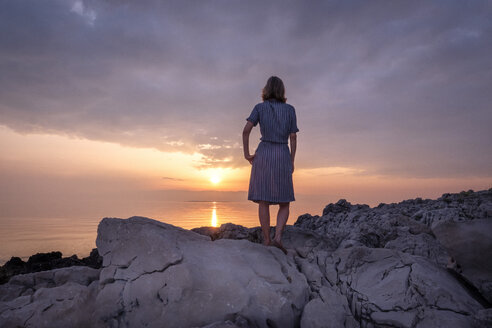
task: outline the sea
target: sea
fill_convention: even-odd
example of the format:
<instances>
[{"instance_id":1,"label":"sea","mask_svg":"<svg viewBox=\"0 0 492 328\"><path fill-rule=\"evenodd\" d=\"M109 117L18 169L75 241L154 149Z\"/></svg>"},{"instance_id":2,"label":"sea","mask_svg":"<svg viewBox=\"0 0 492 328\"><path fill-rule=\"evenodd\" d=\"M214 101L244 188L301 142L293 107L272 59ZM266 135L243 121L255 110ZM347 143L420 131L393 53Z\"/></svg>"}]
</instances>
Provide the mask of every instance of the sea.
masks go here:
<instances>
[{"instance_id":1,"label":"sea","mask_svg":"<svg viewBox=\"0 0 492 328\"><path fill-rule=\"evenodd\" d=\"M41 252L61 251L63 257L76 255L80 258L88 256L91 250L96 247L97 228L100 221L105 217L116 217L124 219L134 216L143 216L187 229L206 226L217 226L229 222L247 227L255 227L260 226L258 216L258 205L250 201L156 201L146 203L136 208L97 214L53 216L5 217L0 216L0 265L2 265L13 256L19 257L26 262L31 255ZM321 215L326 202L304 200L291 203L288 225L293 225L299 216L306 213ZM270 206L270 225L275 226L278 206Z\"/></svg>"}]
</instances>

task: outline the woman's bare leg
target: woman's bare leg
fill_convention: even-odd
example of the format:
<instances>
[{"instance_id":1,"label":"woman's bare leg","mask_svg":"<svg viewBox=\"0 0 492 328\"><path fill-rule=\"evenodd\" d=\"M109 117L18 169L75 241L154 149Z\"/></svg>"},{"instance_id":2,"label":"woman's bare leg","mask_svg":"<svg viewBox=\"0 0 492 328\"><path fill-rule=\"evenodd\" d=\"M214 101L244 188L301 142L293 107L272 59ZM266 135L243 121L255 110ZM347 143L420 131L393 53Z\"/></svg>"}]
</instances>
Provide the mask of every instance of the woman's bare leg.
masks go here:
<instances>
[{"instance_id":1,"label":"woman's bare leg","mask_svg":"<svg viewBox=\"0 0 492 328\"><path fill-rule=\"evenodd\" d=\"M263 244L265 245L269 245L271 241L270 236L270 217L269 204L268 202L260 201L259 204L259 217L263 235Z\"/></svg>"},{"instance_id":2,"label":"woman's bare leg","mask_svg":"<svg viewBox=\"0 0 492 328\"><path fill-rule=\"evenodd\" d=\"M285 203L281 203L279 204L279 208L277 216L277 223L275 231L275 235L274 240L281 244L281 240L283 231L286 224L288 220L289 212L289 202Z\"/></svg>"}]
</instances>

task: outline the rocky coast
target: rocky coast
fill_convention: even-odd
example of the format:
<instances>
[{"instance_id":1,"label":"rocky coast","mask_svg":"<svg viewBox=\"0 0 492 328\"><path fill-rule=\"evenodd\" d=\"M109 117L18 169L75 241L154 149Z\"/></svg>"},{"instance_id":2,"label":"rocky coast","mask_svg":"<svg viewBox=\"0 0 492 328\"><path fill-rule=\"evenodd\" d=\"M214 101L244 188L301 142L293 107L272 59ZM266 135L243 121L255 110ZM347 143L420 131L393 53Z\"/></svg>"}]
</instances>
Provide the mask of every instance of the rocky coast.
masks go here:
<instances>
[{"instance_id":1,"label":"rocky coast","mask_svg":"<svg viewBox=\"0 0 492 328\"><path fill-rule=\"evenodd\" d=\"M283 243L288 252L286 256L279 248L261 245L261 228L248 228L230 223L217 227L202 227L188 230L145 217L135 216L126 219L105 217L99 223L95 248L88 258L62 258L59 252L34 255L26 262L14 257L0 269L0 327L263 327L364 327L492 327L492 189L446 194L437 199L413 199L371 207L342 200L327 205L319 215L304 214L285 228Z\"/></svg>"}]
</instances>

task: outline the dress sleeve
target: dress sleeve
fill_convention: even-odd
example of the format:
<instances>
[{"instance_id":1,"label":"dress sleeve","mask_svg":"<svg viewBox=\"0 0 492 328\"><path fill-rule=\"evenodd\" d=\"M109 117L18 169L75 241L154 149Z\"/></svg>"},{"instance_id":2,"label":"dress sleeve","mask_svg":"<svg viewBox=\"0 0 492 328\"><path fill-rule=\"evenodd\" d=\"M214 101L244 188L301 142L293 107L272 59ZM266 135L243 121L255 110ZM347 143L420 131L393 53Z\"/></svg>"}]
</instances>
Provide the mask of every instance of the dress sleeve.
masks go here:
<instances>
[{"instance_id":1,"label":"dress sleeve","mask_svg":"<svg viewBox=\"0 0 492 328\"><path fill-rule=\"evenodd\" d=\"M259 121L259 117L258 106L255 106L252 111L250 115L246 120L251 121L249 122L253 123L253 126L255 126L257 125Z\"/></svg>"},{"instance_id":2,"label":"dress sleeve","mask_svg":"<svg viewBox=\"0 0 492 328\"><path fill-rule=\"evenodd\" d=\"M290 123L290 126L289 133L295 133L299 131L298 127L297 126L297 121L296 116L295 109L292 105L291 125Z\"/></svg>"}]
</instances>

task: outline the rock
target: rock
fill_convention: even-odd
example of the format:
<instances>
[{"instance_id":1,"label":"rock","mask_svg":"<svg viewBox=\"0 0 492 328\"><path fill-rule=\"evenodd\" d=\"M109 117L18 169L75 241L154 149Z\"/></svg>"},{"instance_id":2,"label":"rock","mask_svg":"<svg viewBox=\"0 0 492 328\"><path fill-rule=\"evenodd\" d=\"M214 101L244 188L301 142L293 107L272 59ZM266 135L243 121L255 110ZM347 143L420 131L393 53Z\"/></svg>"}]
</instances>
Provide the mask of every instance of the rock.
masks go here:
<instances>
[{"instance_id":1,"label":"rock","mask_svg":"<svg viewBox=\"0 0 492 328\"><path fill-rule=\"evenodd\" d=\"M414 324L417 320L415 311L403 312L405 311L391 311L385 312L377 311L371 313L371 318L374 323L382 326L384 325L394 327L410 328L414 326Z\"/></svg>"},{"instance_id":2,"label":"rock","mask_svg":"<svg viewBox=\"0 0 492 328\"><path fill-rule=\"evenodd\" d=\"M348 212L352 211L365 210L369 209L369 206L365 204L361 204L353 205L349 202L344 199L340 199L337 203L327 205L323 210L323 216L324 216L330 213L335 213L335 214Z\"/></svg>"},{"instance_id":3,"label":"rock","mask_svg":"<svg viewBox=\"0 0 492 328\"><path fill-rule=\"evenodd\" d=\"M414 326L417 328L440 327L444 328L451 327L456 328L463 327L470 327L474 324L473 320L473 316L465 315L451 311L447 311L437 310L427 308L421 313L422 319Z\"/></svg>"},{"instance_id":4,"label":"rock","mask_svg":"<svg viewBox=\"0 0 492 328\"><path fill-rule=\"evenodd\" d=\"M85 286L87 286L94 281L99 279L100 269L96 269L83 266L73 266L75 267L62 268L26 274L17 275L11 278L9 282L0 286L0 302L9 301L21 296L34 294L37 289L44 288L51 288L63 285L68 282L73 282Z\"/></svg>"},{"instance_id":5,"label":"rock","mask_svg":"<svg viewBox=\"0 0 492 328\"><path fill-rule=\"evenodd\" d=\"M98 250L97 248L93 248L90 253L89 256L86 257L81 260L84 266L85 265L94 268L99 269L97 268L101 268L102 264L102 256L99 255Z\"/></svg>"},{"instance_id":6,"label":"rock","mask_svg":"<svg viewBox=\"0 0 492 328\"><path fill-rule=\"evenodd\" d=\"M235 324L229 320L225 321L222 321L213 323L202 327L203 328L240 328L242 327ZM245 327L247 327L246 325Z\"/></svg>"},{"instance_id":7,"label":"rock","mask_svg":"<svg viewBox=\"0 0 492 328\"><path fill-rule=\"evenodd\" d=\"M406 200L399 203L381 204L373 209L363 205L353 205L344 200L326 206L321 216L306 214L299 217L294 226L313 231L338 245L338 249L342 249L361 246L392 249L426 258L444 268L449 267L449 262L456 259L458 267L465 267L468 274L464 275L490 303L492 291L492 270L489 263L483 263L491 256L487 253L492 249L490 242L492 215L492 189L475 192L471 190L453 194L445 194L437 200L423 199ZM455 231L445 241L443 229ZM460 240L474 246L460 247ZM475 235L473 231L482 230ZM461 233L462 237L457 236Z\"/></svg>"},{"instance_id":8,"label":"rock","mask_svg":"<svg viewBox=\"0 0 492 328\"><path fill-rule=\"evenodd\" d=\"M249 328L248 320L247 320L239 315L236 315L233 321L229 320L224 321L220 321L213 323L207 325L200 328Z\"/></svg>"},{"instance_id":9,"label":"rock","mask_svg":"<svg viewBox=\"0 0 492 328\"><path fill-rule=\"evenodd\" d=\"M25 270L25 263L21 258L17 257L11 257L11 259L5 263L1 268L0 266L0 285L6 283L12 276L23 273Z\"/></svg>"},{"instance_id":10,"label":"rock","mask_svg":"<svg viewBox=\"0 0 492 328\"><path fill-rule=\"evenodd\" d=\"M447 265L450 257L446 249L436 238L429 234L423 233L417 235L409 234L403 234L385 244L384 248L392 249L404 252L413 255L425 257L431 261L443 267Z\"/></svg>"},{"instance_id":11,"label":"rock","mask_svg":"<svg viewBox=\"0 0 492 328\"><path fill-rule=\"evenodd\" d=\"M8 282L11 277L20 274L25 274L27 273L45 271L60 268L74 266L88 266L96 269L101 267L102 262L102 258L98 253L97 248L94 248L91 252L89 256L79 260L76 254L69 257L62 258L62 252L57 251L46 253L37 253L29 257L27 262L22 261L19 257L13 257L0 268L0 285Z\"/></svg>"},{"instance_id":12,"label":"rock","mask_svg":"<svg viewBox=\"0 0 492 328\"><path fill-rule=\"evenodd\" d=\"M0 327L26 327L30 326L41 327L90 327L92 320L90 314L95 312L94 303L98 289L99 269L82 266L69 267L13 276L8 283L0 286Z\"/></svg>"},{"instance_id":13,"label":"rock","mask_svg":"<svg viewBox=\"0 0 492 328\"><path fill-rule=\"evenodd\" d=\"M332 240L309 229L307 229L286 225L283 233L282 240L283 245L288 249L291 249L306 258L308 252L315 252L320 249L336 249L338 244ZM191 229L193 231L202 235L209 236L212 240L227 239L233 239L237 240L244 239L252 242L262 244L261 227L247 228L243 226L230 223L224 223L220 228L212 227L203 227ZM271 226L270 233L272 239L275 233L275 228Z\"/></svg>"},{"instance_id":14,"label":"rock","mask_svg":"<svg viewBox=\"0 0 492 328\"><path fill-rule=\"evenodd\" d=\"M202 226L204 227L200 227L191 229L191 231L196 232L196 233L210 237L211 240L215 240L220 238L220 233L219 235L220 229L221 228L215 227L211 227L213 226L207 227L209 226Z\"/></svg>"},{"instance_id":15,"label":"rock","mask_svg":"<svg viewBox=\"0 0 492 328\"><path fill-rule=\"evenodd\" d=\"M288 250L294 250L295 254L305 258L309 257L313 258L320 251L332 251L337 248L337 244L325 236L308 229L305 229L287 225L284 229L282 237L282 242Z\"/></svg>"},{"instance_id":16,"label":"rock","mask_svg":"<svg viewBox=\"0 0 492 328\"><path fill-rule=\"evenodd\" d=\"M200 234L208 236L213 240L220 239L244 239L248 240L252 242L261 242L260 234L262 229L254 228L248 228L238 225L231 223L224 223L219 228L215 227L203 227L190 229L193 231Z\"/></svg>"},{"instance_id":17,"label":"rock","mask_svg":"<svg viewBox=\"0 0 492 328\"><path fill-rule=\"evenodd\" d=\"M301 328L322 328L320 327L329 328L334 327L332 328L344 327L345 316L345 312L341 311L338 311L338 308L333 309L322 301L320 298L315 298L308 303L304 308L304 309L301 321Z\"/></svg>"},{"instance_id":18,"label":"rock","mask_svg":"<svg viewBox=\"0 0 492 328\"><path fill-rule=\"evenodd\" d=\"M61 259L62 257L62 253L58 251L53 251L55 252L43 253L38 253L34 255L30 256L27 262L27 265L31 267L32 272L48 270L52 269L52 265L51 263Z\"/></svg>"},{"instance_id":19,"label":"rock","mask_svg":"<svg viewBox=\"0 0 492 328\"><path fill-rule=\"evenodd\" d=\"M488 328L492 327L492 308L487 308L489 309L484 309L480 310L474 315L473 322L473 327L476 328Z\"/></svg>"},{"instance_id":20,"label":"rock","mask_svg":"<svg viewBox=\"0 0 492 328\"><path fill-rule=\"evenodd\" d=\"M225 239L247 239L253 242L260 240L256 238L257 234L253 231L257 229L249 229L242 226L231 223L221 224L221 226L219 229L220 238Z\"/></svg>"},{"instance_id":21,"label":"rock","mask_svg":"<svg viewBox=\"0 0 492 328\"><path fill-rule=\"evenodd\" d=\"M460 266L462 271L461 274L473 283L490 304L492 301L492 263L490 260L492 257L492 219L474 219L476 220L461 222L447 221L435 226L433 231L436 236L438 241L443 245Z\"/></svg>"},{"instance_id":22,"label":"rock","mask_svg":"<svg viewBox=\"0 0 492 328\"><path fill-rule=\"evenodd\" d=\"M63 285L50 288L40 288L32 295L19 297L11 301L0 303L0 321L4 327L91 327L90 313L94 312L94 300L98 285L96 280L88 286L84 286L73 282L69 282Z\"/></svg>"},{"instance_id":23,"label":"rock","mask_svg":"<svg viewBox=\"0 0 492 328\"><path fill-rule=\"evenodd\" d=\"M132 217L128 219L104 218L99 225L96 243L103 257L103 267L100 277L100 290L96 300L97 309L96 314L98 326L118 325L127 326L144 325L174 327L203 326L238 315L246 319L250 325L261 327L292 327L299 324L302 309L308 300L308 286L305 276L298 271L295 264L278 249L243 240L222 239L213 241L208 237L145 217Z\"/></svg>"},{"instance_id":24,"label":"rock","mask_svg":"<svg viewBox=\"0 0 492 328\"><path fill-rule=\"evenodd\" d=\"M358 324L350 313L350 310L346 298L332 288L324 286L320 290L319 295L320 297L312 300L305 306L301 320L301 328L330 327L338 328L339 327L358 327Z\"/></svg>"},{"instance_id":25,"label":"rock","mask_svg":"<svg viewBox=\"0 0 492 328\"><path fill-rule=\"evenodd\" d=\"M351 307L351 311L355 318L366 324L372 323L376 326L389 325L400 327L412 327L416 324L423 327L447 327L438 322L451 313L456 322L452 327L468 327L472 324L473 314L482 309L482 305L469 295L456 279L445 270L424 258L388 249L372 248L362 246L338 250L331 256L340 259L336 268L339 278L338 285L342 294L346 296Z\"/></svg>"}]
</instances>

